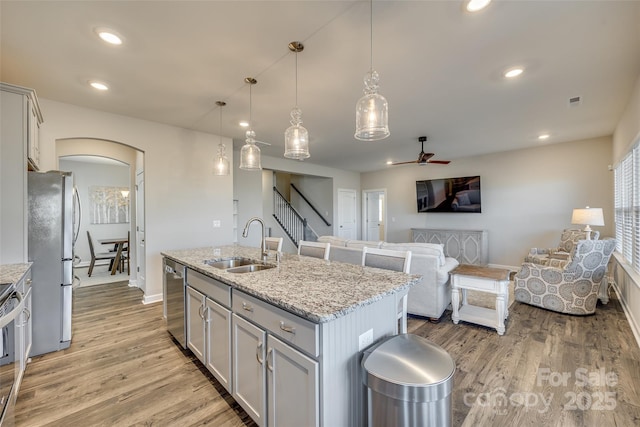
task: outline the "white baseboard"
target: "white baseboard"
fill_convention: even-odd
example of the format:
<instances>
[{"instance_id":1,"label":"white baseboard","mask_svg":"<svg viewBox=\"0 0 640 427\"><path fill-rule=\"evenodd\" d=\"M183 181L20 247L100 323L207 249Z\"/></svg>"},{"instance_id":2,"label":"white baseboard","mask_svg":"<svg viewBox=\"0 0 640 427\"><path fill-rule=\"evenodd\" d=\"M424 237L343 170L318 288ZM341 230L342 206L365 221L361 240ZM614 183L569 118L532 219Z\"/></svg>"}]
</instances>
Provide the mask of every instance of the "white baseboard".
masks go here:
<instances>
[{"instance_id":1,"label":"white baseboard","mask_svg":"<svg viewBox=\"0 0 640 427\"><path fill-rule=\"evenodd\" d=\"M622 298L621 293L616 284L613 280L612 287L616 293L627 319L633 334L639 347L640 347L640 325L634 317L632 312L629 308L624 298Z\"/></svg>"},{"instance_id":2,"label":"white baseboard","mask_svg":"<svg viewBox=\"0 0 640 427\"><path fill-rule=\"evenodd\" d=\"M130 287L138 287L137 285L137 281L135 280L129 280L128 285Z\"/></svg>"},{"instance_id":3,"label":"white baseboard","mask_svg":"<svg viewBox=\"0 0 640 427\"><path fill-rule=\"evenodd\" d=\"M156 294L154 295L145 295L143 298L143 304L148 304L160 302L164 299L162 294Z\"/></svg>"}]
</instances>

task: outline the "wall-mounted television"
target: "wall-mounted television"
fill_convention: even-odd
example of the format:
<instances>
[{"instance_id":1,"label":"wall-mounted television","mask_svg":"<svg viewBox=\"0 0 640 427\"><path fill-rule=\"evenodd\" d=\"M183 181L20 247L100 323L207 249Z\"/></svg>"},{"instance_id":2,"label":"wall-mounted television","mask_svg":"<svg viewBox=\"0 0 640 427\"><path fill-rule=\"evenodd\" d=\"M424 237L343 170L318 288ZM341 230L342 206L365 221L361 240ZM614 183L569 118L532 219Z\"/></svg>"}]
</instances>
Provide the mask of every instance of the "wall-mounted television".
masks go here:
<instances>
[{"instance_id":1,"label":"wall-mounted television","mask_svg":"<svg viewBox=\"0 0 640 427\"><path fill-rule=\"evenodd\" d=\"M416 181L417 209L418 212L464 212L481 213L481 199L480 176L447 178Z\"/></svg>"}]
</instances>

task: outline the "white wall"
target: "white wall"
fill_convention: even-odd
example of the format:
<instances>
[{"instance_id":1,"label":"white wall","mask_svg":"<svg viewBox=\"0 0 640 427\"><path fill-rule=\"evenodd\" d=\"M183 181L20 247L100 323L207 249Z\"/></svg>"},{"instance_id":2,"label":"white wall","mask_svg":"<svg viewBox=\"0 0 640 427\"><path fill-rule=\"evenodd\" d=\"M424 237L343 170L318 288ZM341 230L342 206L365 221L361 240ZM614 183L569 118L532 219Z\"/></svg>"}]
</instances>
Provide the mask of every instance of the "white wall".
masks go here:
<instances>
[{"instance_id":1,"label":"white wall","mask_svg":"<svg viewBox=\"0 0 640 427\"><path fill-rule=\"evenodd\" d=\"M570 226L572 209L587 206L604 208L605 227L593 228L610 237L613 233L613 174L606 168L611 162L611 138L596 139L541 146L535 148L453 160L450 165L407 166L391 166L382 171L362 174L362 189L387 189L387 241L403 242L411 240L410 228L484 229L489 231L489 262L496 265L519 266L530 247L552 247L558 244L561 230ZM482 213L417 213L415 180L481 175Z\"/></svg>"},{"instance_id":2,"label":"white wall","mask_svg":"<svg viewBox=\"0 0 640 427\"><path fill-rule=\"evenodd\" d=\"M48 100L40 99L44 121L40 136L42 170L53 169L57 167L56 140L71 138L92 138L108 140L124 144L144 152L145 182L146 254L146 285L144 289L144 302L150 302L162 299L162 276L161 251L167 250L208 246L215 244L228 244L232 243L233 173L223 178L212 175L213 162L218 142L218 136L102 112ZM222 228L213 229L212 223L215 218L222 221ZM227 138L222 139L229 148L232 142ZM227 150L229 156L233 156L232 150Z\"/></svg>"},{"instance_id":3,"label":"white wall","mask_svg":"<svg viewBox=\"0 0 640 427\"><path fill-rule=\"evenodd\" d=\"M119 165L107 164L101 164L61 159L59 163L60 170L73 172L74 182L77 188L82 208L82 215L78 239L74 248L75 256L80 257L82 266L89 265L91 258L87 235L88 230L91 234L94 244L94 251L99 252L105 252L111 248L101 246L97 243L101 239L120 237L126 237L132 223L102 224L92 224L91 215L90 187L95 186L125 187L130 189L130 179L129 166L124 164ZM135 212L130 208L130 216ZM101 262L108 264L108 260Z\"/></svg>"}]
</instances>

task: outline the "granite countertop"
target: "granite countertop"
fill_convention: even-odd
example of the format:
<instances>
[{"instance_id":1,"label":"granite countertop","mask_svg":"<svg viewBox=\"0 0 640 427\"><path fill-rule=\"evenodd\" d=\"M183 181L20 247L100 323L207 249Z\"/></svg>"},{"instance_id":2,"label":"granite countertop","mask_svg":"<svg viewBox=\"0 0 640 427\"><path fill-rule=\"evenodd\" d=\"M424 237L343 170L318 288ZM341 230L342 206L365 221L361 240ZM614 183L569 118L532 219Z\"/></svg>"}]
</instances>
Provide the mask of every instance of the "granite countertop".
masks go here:
<instances>
[{"instance_id":1,"label":"granite countertop","mask_svg":"<svg viewBox=\"0 0 640 427\"><path fill-rule=\"evenodd\" d=\"M368 305L389 295L401 292L406 292L419 280L420 276L344 263L285 253L277 267L252 273L236 274L207 265L203 261L216 258L237 256L260 260L260 249L238 246L225 246L218 248L206 248L164 251L163 255L203 274L218 280L278 307L286 310L316 323L322 323L345 315L362 306ZM276 264L275 256L266 262Z\"/></svg>"},{"instance_id":2,"label":"granite countertop","mask_svg":"<svg viewBox=\"0 0 640 427\"><path fill-rule=\"evenodd\" d=\"M29 261L28 263L6 264L0 265L0 283L12 283L14 284L20 280L27 272L32 265Z\"/></svg>"}]
</instances>

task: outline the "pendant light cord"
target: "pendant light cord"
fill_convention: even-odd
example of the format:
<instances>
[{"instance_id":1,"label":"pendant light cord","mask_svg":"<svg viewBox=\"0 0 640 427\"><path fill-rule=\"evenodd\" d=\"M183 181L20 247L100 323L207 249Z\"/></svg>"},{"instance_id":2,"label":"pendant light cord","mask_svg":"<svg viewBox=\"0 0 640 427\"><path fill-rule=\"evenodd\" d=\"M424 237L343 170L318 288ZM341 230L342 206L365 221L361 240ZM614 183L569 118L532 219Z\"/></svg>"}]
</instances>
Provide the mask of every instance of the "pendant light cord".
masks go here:
<instances>
[{"instance_id":1,"label":"pendant light cord","mask_svg":"<svg viewBox=\"0 0 640 427\"><path fill-rule=\"evenodd\" d=\"M373 70L373 0L370 0L370 70Z\"/></svg>"},{"instance_id":2,"label":"pendant light cord","mask_svg":"<svg viewBox=\"0 0 640 427\"><path fill-rule=\"evenodd\" d=\"M295 105L297 108L298 104L298 53L296 50L295 55Z\"/></svg>"}]
</instances>

